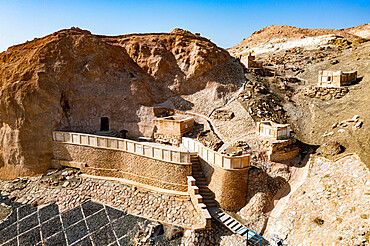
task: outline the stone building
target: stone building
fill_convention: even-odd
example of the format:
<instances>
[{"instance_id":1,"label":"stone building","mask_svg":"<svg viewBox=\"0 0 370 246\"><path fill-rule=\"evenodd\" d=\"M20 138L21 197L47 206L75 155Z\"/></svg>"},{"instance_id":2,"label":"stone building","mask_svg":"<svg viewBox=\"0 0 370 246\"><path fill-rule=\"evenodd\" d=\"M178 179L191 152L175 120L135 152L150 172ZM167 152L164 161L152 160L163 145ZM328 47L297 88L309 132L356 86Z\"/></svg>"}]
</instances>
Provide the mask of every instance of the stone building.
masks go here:
<instances>
[{"instance_id":1,"label":"stone building","mask_svg":"<svg viewBox=\"0 0 370 246\"><path fill-rule=\"evenodd\" d=\"M261 135L263 135L272 138L276 140L280 140L290 138L290 125L288 124L278 124L271 121L263 121L257 123L257 132Z\"/></svg>"},{"instance_id":2,"label":"stone building","mask_svg":"<svg viewBox=\"0 0 370 246\"><path fill-rule=\"evenodd\" d=\"M351 83L356 81L357 77L357 71L353 72L332 71L321 71L319 72L318 81L318 86L327 87L338 87L351 84Z\"/></svg>"},{"instance_id":3,"label":"stone building","mask_svg":"<svg viewBox=\"0 0 370 246\"><path fill-rule=\"evenodd\" d=\"M248 53L247 57L246 55L246 60L245 64L247 68L262 68L262 61L257 61L255 60L255 56L254 56L250 53Z\"/></svg>"},{"instance_id":4,"label":"stone building","mask_svg":"<svg viewBox=\"0 0 370 246\"><path fill-rule=\"evenodd\" d=\"M277 162L292 159L299 154L299 149L296 143L296 139L291 136L291 130L289 124L278 124L271 121L263 121L257 123L257 133L262 137L260 140L266 151L267 156L269 160Z\"/></svg>"},{"instance_id":5,"label":"stone building","mask_svg":"<svg viewBox=\"0 0 370 246\"><path fill-rule=\"evenodd\" d=\"M192 117L183 116L177 115L173 115L175 116L171 116L160 118L155 119L155 125L158 131L154 135L154 137L157 142L166 142L178 146L180 145L182 136L186 133L191 131L194 126L194 118Z\"/></svg>"}]
</instances>

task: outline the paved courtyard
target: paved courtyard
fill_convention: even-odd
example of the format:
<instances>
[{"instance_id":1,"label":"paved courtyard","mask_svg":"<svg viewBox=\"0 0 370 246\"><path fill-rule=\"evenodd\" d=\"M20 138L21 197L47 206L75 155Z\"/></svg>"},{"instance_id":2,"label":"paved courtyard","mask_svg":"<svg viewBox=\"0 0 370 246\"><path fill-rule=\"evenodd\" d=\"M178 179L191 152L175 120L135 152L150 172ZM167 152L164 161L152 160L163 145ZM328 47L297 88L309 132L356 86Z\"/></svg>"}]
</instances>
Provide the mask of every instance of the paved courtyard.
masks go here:
<instances>
[{"instance_id":1,"label":"paved courtyard","mask_svg":"<svg viewBox=\"0 0 370 246\"><path fill-rule=\"evenodd\" d=\"M140 217L134 216L108 206L103 205L89 201L67 211L60 213L58 205L52 204L41 208L33 207L28 204L21 204L12 202L8 199L0 196L0 201L12 207L13 213L4 221L0 225L0 246L17 245L21 246L30 245L54 245L52 246L61 245L93 245L97 246L106 245L134 245L133 239L138 230L145 228L153 222ZM159 243L158 245L178 245L178 242L165 242L163 233L153 238L153 241Z\"/></svg>"}]
</instances>

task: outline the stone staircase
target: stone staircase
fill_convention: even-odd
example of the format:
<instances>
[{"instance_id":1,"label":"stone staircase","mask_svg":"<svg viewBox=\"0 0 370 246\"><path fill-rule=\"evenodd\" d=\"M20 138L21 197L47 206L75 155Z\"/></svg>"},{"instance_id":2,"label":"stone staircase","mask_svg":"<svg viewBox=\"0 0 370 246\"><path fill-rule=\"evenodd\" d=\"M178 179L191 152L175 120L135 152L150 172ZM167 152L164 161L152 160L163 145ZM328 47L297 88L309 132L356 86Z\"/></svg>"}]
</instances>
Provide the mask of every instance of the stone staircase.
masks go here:
<instances>
[{"instance_id":1,"label":"stone staircase","mask_svg":"<svg viewBox=\"0 0 370 246\"><path fill-rule=\"evenodd\" d=\"M113 131L97 131L93 133L96 135L98 135L108 137L112 137L121 138L121 135Z\"/></svg>"},{"instance_id":2,"label":"stone staircase","mask_svg":"<svg viewBox=\"0 0 370 246\"><path fill-rule=\"evenodd\" d=\"M196 179L195 183L196 185L199 189L199 193L203 198L203 203L206 204L207 208L216 207L217 207L217 204L215 200L214 201L214 196L213 192L209 189L204 175L199 161L199 157L196 155L191 154L192 172L192 176Z\"/></svg>"},{"instance_id":3,"label":"stone staircase","mask_svg":"<svg viewBox=\"0 0 370 246\"><path fill-rule=\"evenodd\" d=\"M199 189L199 194L203 197L202 201L206 206L211 216L229 229L234 233L239 235L247 241L247 245L267 245L267 244L263 237L247 228L242 224L238 221L226 213L221 210L218 206L216 201L215 201L213 192L209 188L202 170L200 162L198 157L195 153L191 155L192 171L192 175L195 179L195 184Z\"/></svg>"},{"instance_id":4,"label":"stone staircase","mask_svg":"<svg viewBox=\"0 0 370 246\"><path fill-rule=\"evenodd\" d=\"M249 245L256 245L263 246L268 245L268 244L263 237L258 234L247 228L242 224L238 221L220 209L218 208L210 208L209 211L212 217L219 221L222 224L232 231L234 233L240 236L246 240L248 246Z\"/></svg>"}]
</instances>

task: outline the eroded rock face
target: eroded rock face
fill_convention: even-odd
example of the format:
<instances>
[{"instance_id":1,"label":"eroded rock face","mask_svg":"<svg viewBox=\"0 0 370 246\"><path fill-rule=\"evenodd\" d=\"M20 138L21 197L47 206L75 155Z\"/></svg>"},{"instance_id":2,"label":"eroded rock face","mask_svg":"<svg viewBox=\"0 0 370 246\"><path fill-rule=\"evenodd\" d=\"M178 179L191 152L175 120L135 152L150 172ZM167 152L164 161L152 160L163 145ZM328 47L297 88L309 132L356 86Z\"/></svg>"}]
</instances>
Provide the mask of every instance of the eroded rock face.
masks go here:
<instances>
[{"instance_id":1,"label":"eroded rock face","mask_svg":"<svg viewBox=\"0 0 370 246\"><path fill-rule=\"evenodd\" d=\"M149 136L153 134L152 120L155 117L151 106L183 93L193 93L203 88L210 82L224 84L242 82L242 70L238 63L234 62L227 52L204 38L188 33L133 35L113 37L98 36L77 28L73 28L54 33L45 37L11 47L7 51L0 54L0 167L4 165L19 165L23 168L36 172L42 172L50 167L51 153L51 131L56 130L65 130L91 133L100 130L100 118L109 117L110 129L115 131L128 130L128 137ZM219 70L225 70L226 76L215 76Z\"/></svg>"},{"instance_id":2,"label":"eroded rock face","mask_svg":"<svg viewBox=\"0 0 370 246\"><path fill-rule=\"evenodd\" d=\"M147 73L159 83L167 84L170 90L179 93L191 93L198 89L203 88L210 79L200 77L212 69L216 66L224 64L230 60L230 56L225 50L221 49L207 39L190 33L190 32L179 29L175 29L171 34L158 34L126 35L112 38L110 37L103 38L106 42L124 47L127 51L130 57Z\"/></svg>"}]
</instances>

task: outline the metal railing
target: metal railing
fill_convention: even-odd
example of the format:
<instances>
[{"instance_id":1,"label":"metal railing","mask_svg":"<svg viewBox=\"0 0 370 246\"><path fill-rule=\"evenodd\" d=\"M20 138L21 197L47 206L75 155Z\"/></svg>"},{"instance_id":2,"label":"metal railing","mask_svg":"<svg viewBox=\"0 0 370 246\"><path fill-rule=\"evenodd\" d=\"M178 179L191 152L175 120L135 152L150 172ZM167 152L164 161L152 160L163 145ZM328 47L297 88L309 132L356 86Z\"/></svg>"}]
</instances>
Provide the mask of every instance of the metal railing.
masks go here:
<instances>
[{"instance_id":1,"label":"metal railing","mask_svg":"<svg viewBox=\"0 0 370 246\"><path fill-rule=\"evenodd\" d=\"M201 143L191 138L183 137L182 140L182 146L192 152L196 152L199 156L201 158L208 163L215 165L225 169L241 169L246 168L250 166L250 158L251 158L249 154L238 156L230 156L219 153L210 149L206 147Z\"/></svg>"},{"instance_id":2,"label":"metal railing","mask_svg":"<svg viewBox=\"0 0 370 246\"><path fill-rule=\"evenodd\" d=\"M262 236L251 230L245 227L242 227L242 228L235 232L235 233L239 234L243 234L242 237L246 239L247 243L248 246L250 241L257 244L261 246L267 245L266 241L265 240ZM243 233L243 231L246 231L246 233Z\"/></svg>"},{"instance_id":3,"label":"metal railing","mask_svg":"<svg viewBox=\"0 0 370 246\"><path fill-rule=\"evenodd\" d=\"M89 134L72 132L52 131L53 141L66 143L85 146L107 149L119 150L163 161L181 164L190 164L190 153L187 151L170 149L165 146L161 147L153 146L152 145L121 138L109 137Z\"/></svg>"}]
</instances>

